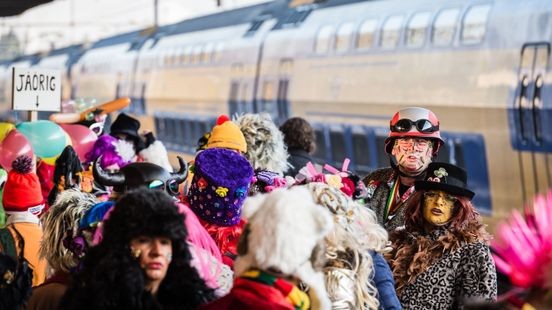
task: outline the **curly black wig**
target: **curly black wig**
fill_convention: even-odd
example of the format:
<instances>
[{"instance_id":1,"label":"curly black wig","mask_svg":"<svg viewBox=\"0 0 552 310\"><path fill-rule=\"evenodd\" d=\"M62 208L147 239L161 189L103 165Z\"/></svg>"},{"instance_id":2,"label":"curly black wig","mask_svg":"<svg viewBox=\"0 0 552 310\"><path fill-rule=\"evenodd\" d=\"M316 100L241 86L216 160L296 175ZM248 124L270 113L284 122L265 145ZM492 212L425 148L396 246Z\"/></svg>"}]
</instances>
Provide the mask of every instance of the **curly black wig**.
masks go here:
<instances>
[{"instance_id":1,"label":"curly black wig","mask_svg":"<svg viewBox=\"0 0 552 310\"><path fill-rule=\"evenodd\" d=\"M145 189L146 188L128 192L117 201L111 215L104 223L103 240L98 246L91 248L84 258L84 267L81 273L76 275L61 304L61 309L195 309L200 305L214 299L214 290L208 287L191 264L192 256L186 240L187 232L184 222L184 215L180 214L172 198L162 191ZM169 237L172 241L173 257L165 277L160 286L156 298L145 289L145 277L138 261L131 257L130 240L139 236Z\"/></svg>"}]
</instances>

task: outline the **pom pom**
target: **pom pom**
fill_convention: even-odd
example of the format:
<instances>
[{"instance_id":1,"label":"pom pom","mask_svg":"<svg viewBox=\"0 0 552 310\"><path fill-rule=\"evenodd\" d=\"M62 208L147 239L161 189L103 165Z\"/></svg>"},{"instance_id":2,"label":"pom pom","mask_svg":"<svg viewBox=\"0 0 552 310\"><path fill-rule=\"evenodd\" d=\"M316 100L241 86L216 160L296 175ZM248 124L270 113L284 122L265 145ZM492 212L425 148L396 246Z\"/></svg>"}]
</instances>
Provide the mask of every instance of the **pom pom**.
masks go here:
<instances>
[{"instance_id":1,"label":"pom pom","mask_svg":"<svg viewBox=\"0 0 552 310\"><path fill-rule=\"evenodd\" d=\"M221 115L217 118L216 123L218 125L220 125L230 120L228 116L226 115Z\"/></svg>"},{"instance_id":2,"label":"pom pom","mask_svg":"<svg viewBox=\"0 0 552 310\"><path fill-rule=\"evenodd\" d=\"M19 155L12 163L12 169L17 172L21 174L26 174L32 171L32 158L26 155Z\"/></svg>"}]
</instances>

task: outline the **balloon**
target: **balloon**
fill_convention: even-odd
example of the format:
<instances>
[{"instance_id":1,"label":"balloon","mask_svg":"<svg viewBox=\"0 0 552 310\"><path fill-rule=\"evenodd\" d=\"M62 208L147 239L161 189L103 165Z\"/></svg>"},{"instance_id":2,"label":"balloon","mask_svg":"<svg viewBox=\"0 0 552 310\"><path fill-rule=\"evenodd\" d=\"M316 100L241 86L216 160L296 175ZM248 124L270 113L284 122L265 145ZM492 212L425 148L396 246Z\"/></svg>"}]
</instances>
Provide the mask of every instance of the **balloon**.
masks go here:
<instances>
[{"instance_id":1,"label":"balloon","mask_svg":"<svg viewBox=\"0 0 552 310\"><path fill-rule=\"evenodd\" d=\"M49 165L54 166L57 159L61 154L62 153L60 153L56 155L51 157L45 158L41 158L42 161ZM71 145L72 147L72 142L70 137L67 133L63 133L65 134L66 144L66 146ZM65 150L65 147L64 148ZM63 150L62 151L63 153Z\"/></svg>"},{"instance_id":2,"label":"balloon","mask_svg":"<svg viewBox=\"0 0 552 310\"><path fill-rule=\"evenodd\" d=\"M36 155L42 158L47 158L52 157L61 153L66 145L66 137L62 128L58 125L50 121L44 120L39 120L32 122L22 122L16 126L17 130L23 134L30 142Z\"/></svg>"},{"instance_id":3,"label":"balloon","mask_svg":"<svg viewBox=\"0 0 552 310\"><path fill-rule=\"evenodd\" d=\"M98 138L96 134L91 130L87 127L82 125L76 124L60 124L60 125L70 137L72 142L72 145L76 152L80 160L83 162L86 160L85 155L92 149L94 144Z\"/></svg>"},{"instance_id":4,"label":"balloon","mask_svg":"<svg viewBox=\"0 0 552 310\"><path fill-rule=\"evenodd\" d=\"M5 138L0 144L0 165L7 171L11 170L11 166L13 161L20 155L27 155L33 158L33 149L30 142L28 140L24 135L16 130L11 130Z\"/></svg>"},{"instance_id":5,"label":"balloon","mask_svg":"<svg viewBox=\"0 0 552 310\"><path fill-rule=\"evenodd\" d=\"M3 140L7 135L9 132L15 128L14 124L10 123L2 122L0 122L0 141L4 141Z\"/></svg>"}]
</instances>

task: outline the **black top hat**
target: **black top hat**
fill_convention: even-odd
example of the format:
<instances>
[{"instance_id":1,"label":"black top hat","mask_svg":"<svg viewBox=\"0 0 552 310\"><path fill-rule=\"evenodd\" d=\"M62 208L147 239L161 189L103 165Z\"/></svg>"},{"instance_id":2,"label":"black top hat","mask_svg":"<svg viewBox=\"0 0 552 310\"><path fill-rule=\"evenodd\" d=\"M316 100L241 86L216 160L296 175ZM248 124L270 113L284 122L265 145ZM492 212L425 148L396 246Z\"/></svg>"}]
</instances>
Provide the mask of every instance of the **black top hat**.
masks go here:
<instances>
[{"instance_id":1,"label":"black top hat","mask_svg":"<svg viewBox=\"0 0 552 310\"><path fill-rule=\"evenodd\" d=\"M465 170L457 166L447 163L436 162L428 164L427 173L424 181L415 181L415 190L440 190L448 193L465 197L471 200L475 194L475 193L466 188L467 180L467 175Z\"/></svg>"},{"instance_id":2,"label":"black top hat","mask_svg":"<svg viewBox=\"0 0 552 310\"><path fill-rule=\"evenodd\" d=\"M131 117L124 113L120 113L117 118L112 124L110 128L110 134L112 135L121 134L119 133L125 134L134 138L139 138L138 130L140 127L140 123L138 120Z\"/></svg>"}]
</instances>

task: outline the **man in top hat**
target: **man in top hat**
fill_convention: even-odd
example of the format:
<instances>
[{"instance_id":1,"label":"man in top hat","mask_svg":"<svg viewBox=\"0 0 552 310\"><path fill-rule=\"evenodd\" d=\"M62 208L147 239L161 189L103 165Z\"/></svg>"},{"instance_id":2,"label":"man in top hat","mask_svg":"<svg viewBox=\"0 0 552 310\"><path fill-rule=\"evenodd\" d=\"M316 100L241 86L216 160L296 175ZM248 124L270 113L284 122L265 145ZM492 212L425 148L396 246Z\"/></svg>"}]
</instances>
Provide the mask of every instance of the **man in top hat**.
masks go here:
<instances>
[{"instance_id":1,"label":"man in top hat","mask_svg":"<svg viewBox=\"0 0 552 310\"><path fill-rule=\"evenodd\" d=\"M120 140L126 141L132 145L136 154L136 157L134 161L143 161L152 163L158 165L171 172L173 169L168 159L168 154L166 149L162 142L156 139L151 131L146 132L143 136L138 133L141 125L138 120L124 113L120 113L117 118L112 124L110 128L110 135Z\"/></svg>"},{"instance_id":2,"label":"man in top hat","mask_svg":"<svg viewBox=\"0 0 552 310\"><path fill-rule=\"evenodd\" d=\"M390 132L385 141L385 151L390 158L391 167L376 170L365 177L363 181L366 185L368 192L367 207L375 211L379 222L390 232L404 225L404 207L414 192L414 182L424 177L426 169L438 152L443 141L440 135L438 118L433 112L427 109L418 107L409 107L397 111L390 122Z\"/></svg>"}]
</instances>

